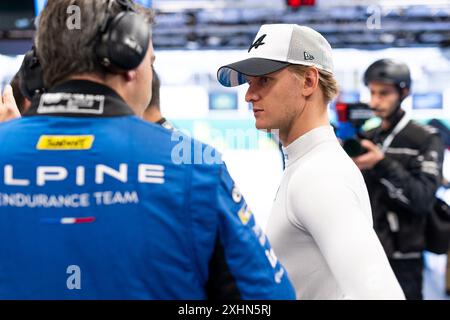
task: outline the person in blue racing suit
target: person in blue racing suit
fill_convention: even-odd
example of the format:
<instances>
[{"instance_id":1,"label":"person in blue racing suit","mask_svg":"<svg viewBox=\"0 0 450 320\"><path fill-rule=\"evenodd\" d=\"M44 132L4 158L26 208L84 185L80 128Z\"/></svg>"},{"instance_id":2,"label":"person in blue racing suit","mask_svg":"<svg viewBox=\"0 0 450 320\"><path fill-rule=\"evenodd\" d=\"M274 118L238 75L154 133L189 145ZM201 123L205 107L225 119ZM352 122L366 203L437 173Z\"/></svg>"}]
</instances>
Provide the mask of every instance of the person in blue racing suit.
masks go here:
<instances>
[{"instance_id":1,"label":"person in blue racing suit","mask_svg":"<svg viewBox=\"0 0 450 320\"><path fill-rule=\"evenodd\" d=\"M41 15L37 35L36 58L41 62L47 92L34 98L30 109L23 117L0 124L0 299L295 299L295 293L284 268L278 261L266 237L256 224L254 218L216 150L184 135L144 121L140 117L150 100L151 67L154 59L150 29L151 19L146 12L131 1L111 0L107 1L79 0L82 29L69 28L70 22L66 17L71 0L49 0Z\"/></svg>"}]
</instances>

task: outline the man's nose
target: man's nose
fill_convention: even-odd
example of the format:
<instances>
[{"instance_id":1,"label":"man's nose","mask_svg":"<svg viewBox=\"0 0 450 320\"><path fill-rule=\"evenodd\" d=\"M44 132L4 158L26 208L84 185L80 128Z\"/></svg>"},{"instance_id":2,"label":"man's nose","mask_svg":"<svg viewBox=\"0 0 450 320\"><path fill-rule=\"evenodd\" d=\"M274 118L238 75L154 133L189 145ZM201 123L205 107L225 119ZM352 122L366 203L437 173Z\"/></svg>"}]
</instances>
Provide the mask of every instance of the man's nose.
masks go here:
<instances>
[{"instance_id":1,"label":"man's nose","mask_svg":"<svg viewBox=\"0 0 450 320\"><path fill-rule=\"evenodd\" d=\"M379 96L373 94L372 96L371 94L370 106L375 109L378 108L381 100Z\"/></svg>"},{"instance_id":2,"label":"man's nose","mask_svg":"<svg viewBox=\"0 0 450 320\"><path fill-rule=\"evenodd\" d=\"M249 85L249 89L248 87L245 97L246 102L250 103L258 100L259 98L259 96L256 91L252 85Z\"/></svg>"}]
</instances>

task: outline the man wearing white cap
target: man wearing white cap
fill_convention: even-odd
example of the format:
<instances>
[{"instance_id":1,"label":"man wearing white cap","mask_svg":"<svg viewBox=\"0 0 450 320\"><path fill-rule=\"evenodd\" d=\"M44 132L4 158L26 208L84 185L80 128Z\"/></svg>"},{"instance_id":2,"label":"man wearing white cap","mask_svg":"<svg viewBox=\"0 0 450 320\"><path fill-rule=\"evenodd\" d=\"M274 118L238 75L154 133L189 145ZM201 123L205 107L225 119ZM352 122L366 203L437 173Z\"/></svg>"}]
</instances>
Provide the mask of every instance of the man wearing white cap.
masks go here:
<instances>
[{"instance_id":1,"label":"man wearing white cap","mask_svg":"<svg viewBox=\"0 0 450 320\"><path fill-rule=\"evenodd\" d=\"M327 105L337 93L337 84L333 77L333 65L331 47L325 38L311 28L295 25L276 24L262 26L249 50L247 59L221 67L218 72L218 81L225 86L234 86L246 83L250 84L245 99L252 104L257 128L278 130L286 161L286 169L276 196L268 224L267 234L279 259L285 266L297 292L297 299L404 299L404 295L392 270L381 245L373 229L371 209L367 190L361 173L341 147L328 120Z\"/></svg>"}]
</instances>

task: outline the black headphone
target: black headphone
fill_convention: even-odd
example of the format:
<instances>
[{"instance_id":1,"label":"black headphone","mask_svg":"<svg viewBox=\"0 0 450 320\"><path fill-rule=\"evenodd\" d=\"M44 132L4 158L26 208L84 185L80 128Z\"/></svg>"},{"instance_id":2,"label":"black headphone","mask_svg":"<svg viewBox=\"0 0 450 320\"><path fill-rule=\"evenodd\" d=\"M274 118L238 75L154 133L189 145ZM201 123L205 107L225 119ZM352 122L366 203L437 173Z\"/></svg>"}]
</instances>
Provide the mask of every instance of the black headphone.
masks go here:
<instances>
[{"instance_id":1,"label":"black headphone","mask_svg":"<svg viewBox=\"0 0 450 320\"><path fill-rule=\"evenodd\" d=\"M94 52L99 63L110 72L115 73L119 73L132 70L139 66L144 59L148 49L151 33L149 25L145 18L137 13L135 9L133 0L109 0L107 4L106 17L95 38ZM19 71L20 83L20 89L23 95L31 100L35 94L41 94L46 91L43 79L43 75L42 68L37 55L36 50L34 47L26 53L21 67ZM111 10L112 6L115 1L123 11L113 17Z\"/></svg>"},{"instance_id":2,"label":"black headphone","mask_svg":"<svg viewBox=\"0 0 450 320\"><path fill-rule=\"evenodd\" d=\"M150 28L148 23L143 16L138 14L134 8L134 2L131 0L109 0L107 7L106 17L103 24L99 30L95 47L95 53L101 65L111 72L115 73L127 71L134 69L143 61L149 47L150 33ZM111 8L114 1L121 6L122 12L114 16L111 13Z\"/></svg>"},{"instance_id":3,"label":"black headphone","mask_svg":"<svg viewBox=\"0 0 450 320\"><path fill-rule=\"evenodd\" d=\"M45 93L45 85L44 87L43 73L41 65L37 56L35 47L33 46L31 50L26 53L23 61L21 66L19 70L19 87L22 94L24 96L31 101L34 95Z\"/></svg>"}]
</instances>

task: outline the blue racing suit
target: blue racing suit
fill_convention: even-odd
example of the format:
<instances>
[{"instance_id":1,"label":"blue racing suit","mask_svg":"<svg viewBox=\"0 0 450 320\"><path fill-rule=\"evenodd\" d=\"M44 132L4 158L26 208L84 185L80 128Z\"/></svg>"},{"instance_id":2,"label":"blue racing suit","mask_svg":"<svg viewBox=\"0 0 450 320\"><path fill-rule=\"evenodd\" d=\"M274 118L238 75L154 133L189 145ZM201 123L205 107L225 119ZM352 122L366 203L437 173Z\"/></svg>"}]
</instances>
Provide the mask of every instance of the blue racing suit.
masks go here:
<instances>
[{"instance_id":1,"label":"blue racing suit","mask_svg":"<svg viewBox=\"0 0 450 320\"><path fill-rule=\"evenodd\" d=\"M48 93L36 98L29 112L23 118L0 124L0 299L295 299L294 290L284 269L277 260L266 237L258 226L216 150L182 134L139 119L111 88L92 82L77 80L61 84Z\"/></svg>"}]
</instances>

